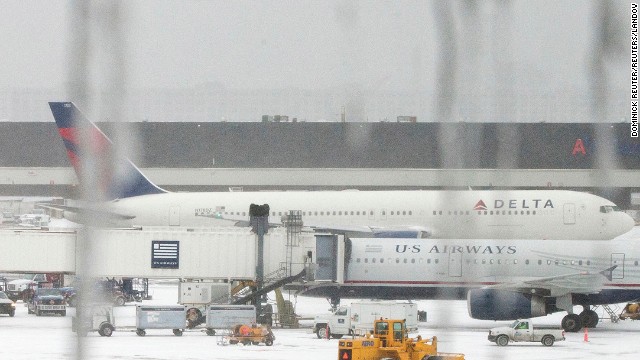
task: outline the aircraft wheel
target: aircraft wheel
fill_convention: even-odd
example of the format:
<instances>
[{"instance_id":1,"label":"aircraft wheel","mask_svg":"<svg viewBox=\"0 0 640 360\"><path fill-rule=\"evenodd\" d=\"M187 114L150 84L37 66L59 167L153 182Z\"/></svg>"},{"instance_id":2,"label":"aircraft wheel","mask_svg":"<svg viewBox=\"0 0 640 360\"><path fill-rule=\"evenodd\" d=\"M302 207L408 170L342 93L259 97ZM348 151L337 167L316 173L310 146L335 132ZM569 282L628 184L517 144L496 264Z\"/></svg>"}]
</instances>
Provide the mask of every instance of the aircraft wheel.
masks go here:
<instances>
[{"instance_id":1,"label":"aircraft wheel","mask_svg":"<svg viewBox=\"0 0 640 360\"><path fill-rule=\"evenodd\" d=\"M578 332L582 327L582 323L579 315L575 314L567 314L562 320L561 327L567 332Z\"/></svg>"},{"instance_id":2,"label":"aircraft wheel","mask_svg":"<svg viewBox=\"0 0 640 360\"><path fill-rule=\"evenodd\" d=\"M579 315L581 322L582 323L584 327L591 328L595 328L597 325L599 321L599 317L597 313L595 311L591 310L583 310Z\"/></svg>"}]
</instances>

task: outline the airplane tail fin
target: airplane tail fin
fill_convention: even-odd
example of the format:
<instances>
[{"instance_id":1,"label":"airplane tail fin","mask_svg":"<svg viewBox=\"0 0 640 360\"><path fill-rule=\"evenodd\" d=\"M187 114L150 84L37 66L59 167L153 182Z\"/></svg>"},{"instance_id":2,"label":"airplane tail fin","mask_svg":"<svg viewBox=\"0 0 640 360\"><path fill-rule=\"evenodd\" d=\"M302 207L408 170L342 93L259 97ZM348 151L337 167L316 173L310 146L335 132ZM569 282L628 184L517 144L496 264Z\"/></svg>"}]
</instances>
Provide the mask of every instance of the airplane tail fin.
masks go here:
<instances>
[{"instance_id":1,"label":"airplane tail fin","mask_svg":"<svg viewBox=\"0 0 640 360\"><path fill-rule=\"evenodd\" d=\"M72 102L48 102L66 149L68 157L76 172L78 177L82 182L83 174L80 167L93 165L99 183L104 196L108 200L151 194L165 193L166 191L155 185L127 158L116 158L112 148L112 142L97 126L88 120ZM87 132L90 137L85 145L84 139L80 139L80 126L88 126ZM82 141L83 146L79 146Z\"/></svg>"}]
</instances>

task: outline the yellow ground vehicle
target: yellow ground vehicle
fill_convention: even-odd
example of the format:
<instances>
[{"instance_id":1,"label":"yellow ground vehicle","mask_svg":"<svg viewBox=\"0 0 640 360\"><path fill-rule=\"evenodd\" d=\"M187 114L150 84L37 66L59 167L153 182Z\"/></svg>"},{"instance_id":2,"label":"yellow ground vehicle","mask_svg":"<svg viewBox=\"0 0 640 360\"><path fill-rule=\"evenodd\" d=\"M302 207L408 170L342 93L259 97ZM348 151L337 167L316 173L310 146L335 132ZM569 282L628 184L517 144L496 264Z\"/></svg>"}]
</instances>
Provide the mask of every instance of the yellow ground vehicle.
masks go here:
<instances>
[{"instance_id":1,"label":"yellow ground vehicle","mask_svg":"<svg viewBox=\"0 0 640 360\"><path fill-rule=\"evenodd\" d=\"M228 337L229 344L234 344L241 343L245 345L258 345L259 343L263 343L267 346L272 346L275 338L269 326L260 326L236 325L233 331L233 334Z\"/></svg>"},{"instance_id":2,"label":"yellow ground vehicle","mask_svg":"<svg viewBox=\"0 0 640 360\"><path fill-rule=\"evenodd\" d=\"M338 360L379 360L384 359L407 360L464 360L464 354L448 353L438 353L437 348L437 338L433 337L428 339L423 339L419 336L416 338L408 338L404 320L395 320L381 319L375 321L373 333L362 337L352 339L340 340L339 345Z\"/></svg>"}]
</instances>

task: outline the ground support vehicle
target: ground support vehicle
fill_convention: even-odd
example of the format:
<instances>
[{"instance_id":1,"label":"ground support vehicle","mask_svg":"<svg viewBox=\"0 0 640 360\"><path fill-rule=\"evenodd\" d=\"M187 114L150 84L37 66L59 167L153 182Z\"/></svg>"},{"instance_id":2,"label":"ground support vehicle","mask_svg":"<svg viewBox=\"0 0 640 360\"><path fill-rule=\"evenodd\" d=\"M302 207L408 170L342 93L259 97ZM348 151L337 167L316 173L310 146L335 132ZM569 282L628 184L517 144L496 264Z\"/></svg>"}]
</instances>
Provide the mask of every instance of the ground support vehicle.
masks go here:
<instances>
[{"instance_id":1,"label":"ground support vehicle","mask_svg":"<svg viewBox=\"0 0 640 360\"><path fill-rule=\"evenodd\" d=\"M216 330L225 330L234 329L237 325L248 324L252 325L256 324L256 308L252 305L208 305L206 312L206 334L212 336L216 334Z\"/></svg>"},{"instance_id":2,"label":"ground support vehicle","mask_svg":"<svg viewBox=\"0 0 640 360\"><path fill-rule=\"evenodd\" d=\"M262 325L258 326L254 324L252 325L236 325L233 330L232 334L227 337L229 344L236 344L240 343L244 345L258 345L263 342L267 346L272 346L275 339L275 336L268 325Z\"/></svg>"},{"instance_id":3,"label":"ground support vehicle","mask_svg":"<svg viewBox=\"0 0 640 360\"><path fill-rule=\"evenodd\" d=\"M72 330L81 336L86 336L89 331L97 331L100 336L111 336L115 329L115 319L113 313L113 307L108 305L92 305L76 309L76 315L72 319Z\"/></svg>"},{"instance_id":4,"label":"ground support vehicle","mask_svg":"<svg viewBox=\"0 0 640 360\"><path fill-rule=\"evenodd\" d=\"M319 315L314 318L314 332L318 338L327 338L327 336L334 338L340 338L344 335L353 335L364 334L373 330L373 324L376 319L384 318L393 319L405 319L407 331L415 331L418 327L418 317L417 304L409 302L383 301L363 301L359 302L354 302L349 306L340 306L331 315Z\"/></svg>"},{"instance_id":5,"label":"ground support vehicle","mask_svg":"<svg viewBox=\"0 0 640 360\"><path fill-rule=\"evenodd\" d=\"M640 304L638 303L628 303L624 308L622 312L618 317L622 320L630 319L635 320L639 320L640 318Z\"/></svg>"},{"instance_id":6,"label":"ground support vehicle","mask_svg":"<svg viewBox=\"0 0 640 360\"><path fill-rule=\"evenodd\" d=\"M139 336L145 336L146 334L145 329L172 329L174 335L181 336L186 326L186 321L187 307L183 305L169 305L163 306L155 305L151 306L147 305L136 305L136 334Z\"/></svg>"},{"instance_id":7,"label":"ground support vehicle","mask_svg":"<svg viewBox=\"0 0 640 360\"><path fill-rule=\"evenodd\" d=\"M8 314L12 318L15 314L15 303L10 299L8 297L3 291L0 291L0 314Z\"/></svg>"},{"instance_id":8,"label":"ground support vehicle","mask_svg":"<svg viewBox=\"0 0 640 360\"><path fill-rule=\"evenodd\" d=\"M464 360L464 354L454 353L442 353L437 351L437 339L435 336L428 339L423 339L419 336L416 338L407 338L407 331L404 320L376 320L373 324L373 333L364 336L339 341L338 360L380 360L384 359L405 360L420 360L427 359L450 360Z\"/></svg>"},{"instance_id":9,"label":"ground support vehicle","mask_svg":"<svg viewBox=\"0 0 640 360\"><path fill-rule=\"evenodd\" d=\"M34 313L39 316L45 313L50 313L59 314L66 317L66 300L59 288L36 288L34 291L32 296L27 305L29 315Z\"/></svg>"},{"instance_id":10,"label":"ground support vehicle","mask_svg":"<svg viewBox=\"0 0 640 360\"><path fill-rule=\"evenodd\" d=\"M536 326L535 328L530 320L515 320L510 326L504 327L498 327L494 328L489 331L488 340L494 342L500 346L504 346L508 345L509 341L520 342L540 342L545 346L552 346L555 341L561 341L565 340L565 334L564 330L553 327L546 327Z\"/></svg>"}]
</instances>

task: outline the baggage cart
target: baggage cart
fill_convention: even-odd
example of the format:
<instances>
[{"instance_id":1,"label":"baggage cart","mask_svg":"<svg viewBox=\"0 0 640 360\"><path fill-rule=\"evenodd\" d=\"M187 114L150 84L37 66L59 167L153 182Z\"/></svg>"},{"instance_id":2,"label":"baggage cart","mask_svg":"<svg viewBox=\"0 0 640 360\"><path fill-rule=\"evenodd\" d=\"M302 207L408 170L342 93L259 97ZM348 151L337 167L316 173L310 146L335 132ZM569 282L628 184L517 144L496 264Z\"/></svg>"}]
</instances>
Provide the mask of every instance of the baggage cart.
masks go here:
<instances>
[{"instance_id":1,"label":"baggage cart","mask_svg":"<svg viewBox=\"0 0 640 360\"><path fill-rule=\"evenodd\" d=\"M183 305L136 305L136 334L139 336L145 336L145 329L172 329L174 335L181 336L186 326L186 317L187 307Z\"/></svg>"},{"instance_id":2,"label":"baggage cart","mask_svg":"<svg viewBox=\"0 0 640 360\"><path fill-rule=\"evenodd\" d=\"M222 330L228 333L238 325L247 324L251 326L256 324L256 308L252 305L220 305L213 304L206 307L206 334L212 336L216 334L216 330Z\"/></svg>"},{"instance_id":3,"label":"baggage cart","mask_svg":"<svg viewBox=\"0 0 640 360\"><path fill-rule=\"evenodd\" d=\"M97 331L100 336L111 336L115 328L115 321L113 313L113 307L108 305L92 305L78 308L77 307L76 314L72 319L72 330L81 336L86 336L89 331Z\"/></svg>"}]
</instances>

